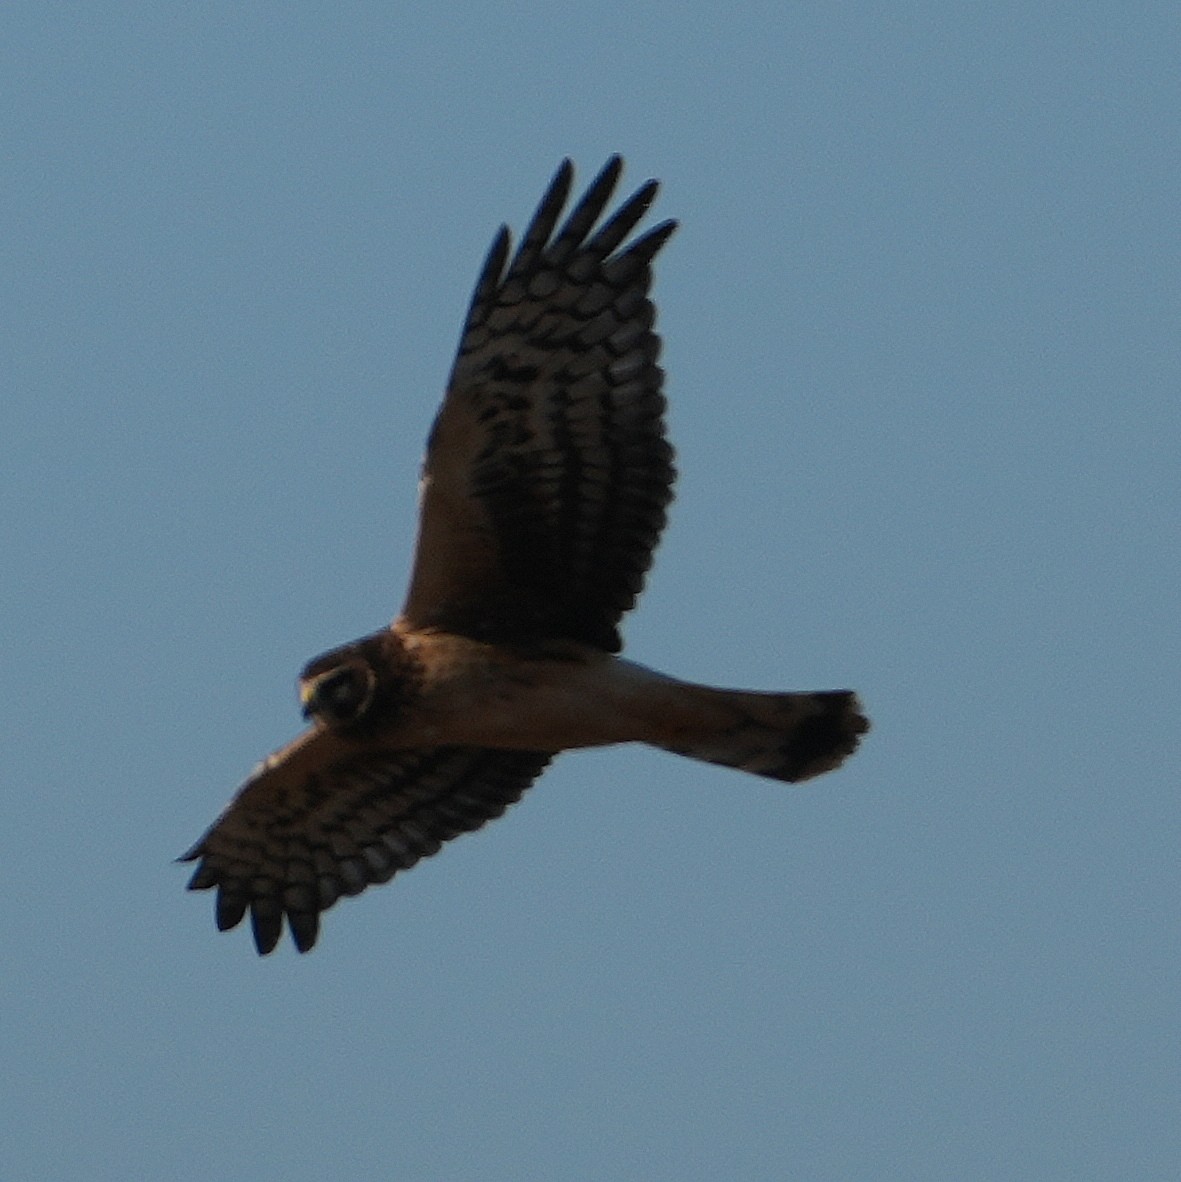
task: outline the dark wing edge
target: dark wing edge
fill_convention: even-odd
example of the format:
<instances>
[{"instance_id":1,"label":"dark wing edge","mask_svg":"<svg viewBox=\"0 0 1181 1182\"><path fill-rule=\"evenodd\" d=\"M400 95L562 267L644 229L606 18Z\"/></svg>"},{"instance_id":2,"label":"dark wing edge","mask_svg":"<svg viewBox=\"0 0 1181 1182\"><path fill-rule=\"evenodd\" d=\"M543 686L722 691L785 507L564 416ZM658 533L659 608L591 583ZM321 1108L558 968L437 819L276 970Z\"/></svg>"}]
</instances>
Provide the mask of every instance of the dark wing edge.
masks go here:
<instances>
[{"instance_id":1,"label":"dark wing edge","mask_svg":"<svg viewBox=\"0 0 1181 1182\"><path fill-rule=\"evenodd\" d=\"M250 778L211 828L178 860L198 863L187 887L191 890L217 889L215 920L220 932L236 927L249 911L255 945L260 955L271 953L281 939L284 918L298 952L308 952L317 942L321 914L343 896L356 895L437 852L445 841L481 827L519 799L553 757L549 753L445 747L424 749L379 751L336 759L318 772L301 774L293 783L280 757L272 759Z\"/></svg>"},{"instance_id":2,"label":"dark wing edge","mask_svg":"<svg viewBox=\"0 0 1181 1182\"><path fill-rule=\"evenodd\" d=\"M492 641L562 636L614 652L622 646L616 625L641 592L672 496L673 452L665 437L660 350L650 293L652 260L677 227L667 220L616 252L655 200L658 183L647 181L594 231L618 183L623 161L611 158L554 234L573 182L572 164L562 162L514 254L507 227L497 234L476 285L446 397L428 442L419 544L404 614L412 626L441 626Z\"/></svg>"}]
</instances>

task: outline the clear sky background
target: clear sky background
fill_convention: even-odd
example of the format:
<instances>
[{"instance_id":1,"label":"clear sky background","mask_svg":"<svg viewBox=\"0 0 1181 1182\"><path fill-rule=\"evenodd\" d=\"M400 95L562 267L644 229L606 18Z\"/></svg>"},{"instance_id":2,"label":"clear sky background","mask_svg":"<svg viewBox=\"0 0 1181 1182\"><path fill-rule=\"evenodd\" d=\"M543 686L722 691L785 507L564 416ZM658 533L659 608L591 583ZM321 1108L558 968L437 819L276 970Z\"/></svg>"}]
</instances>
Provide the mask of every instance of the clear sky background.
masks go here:
<instances>
[{"instance_id":1,"label":"clear sky background","mask_svg":"<svg viewBox=\"0 0 1181 1182\"><path fill-rule=\"evenodd\" d=\"M793 4L210 3L6 4L0 19L2 375L0 379L0 885L0 1178L19 1180L160 1178L494 1180L1174 1179L1181 1175L1178 722L1180 11L1175 3ZM315 953L256 958L246 931L215 933L210 895L187 895L176 857L200 834L255 762L298 730L294 677L307 657L383 624L400 606L413 540L417 467L478 266L498 224L522 226L564 154L587 180L613 150L628 158L627 184L664 180L655 215L683 220L656 273L680 491L648 590L628 626L629 656L685 677L756 688L857 688L876 728L847 768L799 790L638 748L566 755L506 817L383 887L333 909Z\"/></svg>"}]
</instances>

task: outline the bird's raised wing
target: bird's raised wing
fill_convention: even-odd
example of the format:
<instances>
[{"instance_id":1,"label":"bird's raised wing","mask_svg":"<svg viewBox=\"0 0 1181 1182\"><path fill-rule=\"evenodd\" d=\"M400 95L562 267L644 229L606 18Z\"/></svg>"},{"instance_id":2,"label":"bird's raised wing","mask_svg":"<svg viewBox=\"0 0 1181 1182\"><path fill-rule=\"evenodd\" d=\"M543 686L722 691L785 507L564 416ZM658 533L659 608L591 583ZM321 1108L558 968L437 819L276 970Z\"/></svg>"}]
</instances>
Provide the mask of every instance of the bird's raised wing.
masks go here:
<instances>
[{"instance_id":1,"label":"bird's raised wing","mask_svg":"<svg viewBox=\"0 0 1181 1182\"><path fill-rule=\"evenodd\" d=\"M674 474L671 448L665 439L655 311L648 297L651 261L676 227L670 220L620 248L656 196L657 184L650 180L594 231L615 187L623 164L614 156L555 233L573 179L570 161L562 164L510 262L510 232L503 227L489 254L476 287L446 396L428 441L417 552L403 616L413 628L440 627L493 642L567 638L616 652L621 646L616 624L636 600L665 520Z\"/></svg>"},{"instance_id":2,"label":"bird's raised wing","mask_svg":"<svg viewBox=\"0 0 1181 1182\"><path fill-rule=\"evenodd\" d=\"M344 895L354 895L439 850L442 843L497 816L520 797L553 756L545 753L450 747L407 750L363 750L324 729L312 729L260 766L209 830L180 860L200 861L188 885L193 891L217 887L216 922L220 931L235 927L249 911L258 953L272 952L281 935L284 915L297 948L304 953L316 943L320 914Z\"/></svg>"}]
</instances>

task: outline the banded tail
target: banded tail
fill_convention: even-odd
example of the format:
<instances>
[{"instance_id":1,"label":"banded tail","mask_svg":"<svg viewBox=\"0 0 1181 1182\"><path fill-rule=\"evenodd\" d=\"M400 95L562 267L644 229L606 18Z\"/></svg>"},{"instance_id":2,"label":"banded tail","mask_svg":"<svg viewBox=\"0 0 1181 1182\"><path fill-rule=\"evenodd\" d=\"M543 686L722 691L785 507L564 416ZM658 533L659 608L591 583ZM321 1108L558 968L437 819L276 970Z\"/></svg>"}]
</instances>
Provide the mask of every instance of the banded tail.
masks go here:
<instances>
[{"instance_id":1,"label":"banded tail","mask_svg":"<svg viewBox=\"0 0 1181 1182\"><path fill-rule=\"evenodd\" d=\"M856 749L860 736L869 730L869 720L863 715L856 694L850 691L778 693L750 692L692 686L693 696L712 718L710 727L697 726L675 744L660 742L662 748L681 755L788 782L801 782L836 768Z\"/></svg>"}]
</instances>

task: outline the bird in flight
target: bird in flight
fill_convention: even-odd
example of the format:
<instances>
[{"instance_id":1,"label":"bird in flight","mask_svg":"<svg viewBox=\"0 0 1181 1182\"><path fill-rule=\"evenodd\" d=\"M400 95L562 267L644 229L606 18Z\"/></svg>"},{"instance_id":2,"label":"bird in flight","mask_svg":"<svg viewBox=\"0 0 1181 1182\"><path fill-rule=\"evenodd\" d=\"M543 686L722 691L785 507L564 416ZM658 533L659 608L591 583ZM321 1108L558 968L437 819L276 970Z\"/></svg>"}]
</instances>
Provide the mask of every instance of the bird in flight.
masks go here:
<instances>
[{"instance_id":1,"label":"bird in flight","mask_svg":"<svg viewBox=\"0 0 1181 1182\"><path fill-rule=\"evenodd\" d=\"M216 889L216 927L231 930L249 913L258 953L272 952L286 924L300 953L316 944L322 911L438 851L442 843L503 813L564 749L636 742L794 784L835 768L851 754L868 725L853 691L771 693L712 688L675 679L621 658L620 617L635 605L665 520L675 474L665 426L654 307L649 297L652 260L677 227L669 220L628 241L659 188L650 180L600 223L621 174L622 160L613 156L559 226L574 176L570 161L561 164L514 254L507 226L498 232L479 276L443 402L429 436L422 478L419 531L407 599L391 626L311 660L298 678L307 731L259 765L213 825L180 860L197 862L189 889Z\"/></svg>"}]
</instances>

